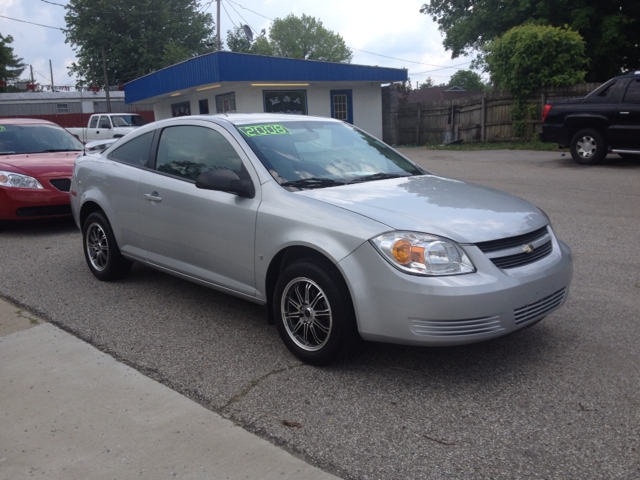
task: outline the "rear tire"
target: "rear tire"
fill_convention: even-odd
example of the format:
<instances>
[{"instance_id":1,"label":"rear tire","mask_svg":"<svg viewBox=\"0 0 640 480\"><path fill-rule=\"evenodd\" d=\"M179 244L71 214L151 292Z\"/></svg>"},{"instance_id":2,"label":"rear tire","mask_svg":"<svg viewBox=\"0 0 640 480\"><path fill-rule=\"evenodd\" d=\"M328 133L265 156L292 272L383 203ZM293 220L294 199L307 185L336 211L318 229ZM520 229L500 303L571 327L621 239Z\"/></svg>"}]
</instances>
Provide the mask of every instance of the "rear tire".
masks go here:
<instances>
[{"instance_id":1,"label":"rear tire","mask_svg":"<svg viewBox=\"0 0 640 480\"><path fill-rule=\"evenodd\" d=\"M117 280L126 276L129 272L133 263L123 257L118 247L110 225L108 221L102 212L93 212L86 219L83 226L83 247L85 258L90 270L94 276L100 280L105 281Z\"/></svg>"},{"instance_id":2,"label":"rear tire","mask_svg":"<svg viewBox=\"0 0 640 480\"><path fill-rule=\"evenodd\" d=\"M295 262L285 268L277 281L273 299L273 312L276 326L283 341L292 354L304 362L313 365L325 365L332 362L344 354L350 346L357 343L357 329L353 307L348 288L339 271L328 260L304 259Z\"/></svg>"},{"instance_id":3,"label":"rear tire","mask_svg":"<svg viewBox=\"0 0 640 480\"><path fill-rule=\"evenodd\" d=\"M573 136L570 146L571 155L576 163L583 165L595 165L601 162L607 156L607 146L600 132L594 129L582 129Z\"/></svg>"}]
</instances>

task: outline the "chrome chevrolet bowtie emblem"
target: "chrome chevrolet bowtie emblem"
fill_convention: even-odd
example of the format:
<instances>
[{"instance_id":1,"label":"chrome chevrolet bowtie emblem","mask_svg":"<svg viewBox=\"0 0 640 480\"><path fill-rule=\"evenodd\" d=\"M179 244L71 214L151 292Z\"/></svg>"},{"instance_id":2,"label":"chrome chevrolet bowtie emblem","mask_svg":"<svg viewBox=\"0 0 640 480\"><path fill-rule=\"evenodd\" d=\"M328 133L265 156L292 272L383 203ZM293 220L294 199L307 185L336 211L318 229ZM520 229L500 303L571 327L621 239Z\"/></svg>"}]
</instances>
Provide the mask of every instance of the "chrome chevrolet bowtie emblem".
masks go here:
<instances>
[{"instance_id":1,"label":"chrome chevrolet bowtie emblem","mask_svg":"<svg viewBox=\"0 0 640 480\"><path fill-rule=\"evenodd\" d=\"M522 247L525 253L529 253L533 252L534 248L535 248L533 244L525 244L527 245L523 245Z\"/></svg>"}]
</instances>

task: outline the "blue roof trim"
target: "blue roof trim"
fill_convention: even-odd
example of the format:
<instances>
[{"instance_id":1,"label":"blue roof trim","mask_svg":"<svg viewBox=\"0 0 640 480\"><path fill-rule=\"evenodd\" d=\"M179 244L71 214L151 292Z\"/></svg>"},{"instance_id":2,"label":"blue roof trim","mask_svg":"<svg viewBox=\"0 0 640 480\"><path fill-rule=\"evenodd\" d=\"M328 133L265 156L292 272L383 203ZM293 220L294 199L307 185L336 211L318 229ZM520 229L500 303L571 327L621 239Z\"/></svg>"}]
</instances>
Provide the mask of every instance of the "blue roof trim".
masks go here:
<instances>
[{"instance_id":1,"label":"blue roof trim","mask_svg":"<svg viewBox=\"0 0 640 480\"><path fill-rule=\"evenodd\" d=\"M274 57L221 51L199 56L181 63L168 67L130 82L124 86L126 103L132 103L176 91L208 84L224 82L279 82L296 81L315 82L368 81L384 83L407 80L407 70L390 68Z\"/></svg>"}]
</instances>

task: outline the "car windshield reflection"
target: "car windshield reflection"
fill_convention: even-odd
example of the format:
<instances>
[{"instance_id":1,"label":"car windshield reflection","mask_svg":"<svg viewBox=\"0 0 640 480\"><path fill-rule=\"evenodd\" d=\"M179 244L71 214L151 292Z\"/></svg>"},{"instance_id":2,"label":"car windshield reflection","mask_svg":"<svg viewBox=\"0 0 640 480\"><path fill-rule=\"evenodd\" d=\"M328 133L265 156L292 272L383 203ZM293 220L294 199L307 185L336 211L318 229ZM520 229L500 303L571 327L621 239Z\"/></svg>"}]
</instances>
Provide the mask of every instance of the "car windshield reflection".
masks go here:
<instances>
[{"instance_id":1,"label":"car windshield reflection","mask_svg":"<svg viewBox=\"0 0 640 480\"><path fill-rule=\"evenodd\" d=\"M424 174L418 168L378 140L353 127L342 123L315 121L292 121L275 124L258 124L238 126L239 131L270 173L283 187L293 190L330 187L361 181L368 181Z\"/></svg>"}]
</instances>

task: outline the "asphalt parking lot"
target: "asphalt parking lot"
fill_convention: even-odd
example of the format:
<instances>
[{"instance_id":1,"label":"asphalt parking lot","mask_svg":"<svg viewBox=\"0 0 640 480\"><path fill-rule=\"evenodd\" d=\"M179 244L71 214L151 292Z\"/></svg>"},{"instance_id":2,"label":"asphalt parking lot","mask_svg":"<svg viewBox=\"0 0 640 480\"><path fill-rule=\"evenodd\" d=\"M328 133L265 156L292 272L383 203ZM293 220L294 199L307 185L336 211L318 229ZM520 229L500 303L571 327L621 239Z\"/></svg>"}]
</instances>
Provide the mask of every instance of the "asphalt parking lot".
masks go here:
<instances>
[{"instance_id":1,"label":"asphalt parking lot","mask_svg":"<svg viewBox=\"0 0 640 480\"><path fill-rule=\"evenodd\" d=\"M448 152L404 148L403 153L437 174L490 186L522 197L541 207L550 217L556 234L573 249L576 267L568 304L535 326L505 338L466 347L431 349L365 344L349 358L328 368L304 366L286 351L274 327L266 325L263 308L136 264L127 280L102 284L91 275L82 256L80 233L71 221L0 229L1 270L0 293L105 352L321 468L346 479L453 478L586 478L640 479L640 162L611 157L605 165L583 168L559 153L518 151Z\"/></svg>"}]
</instances>

